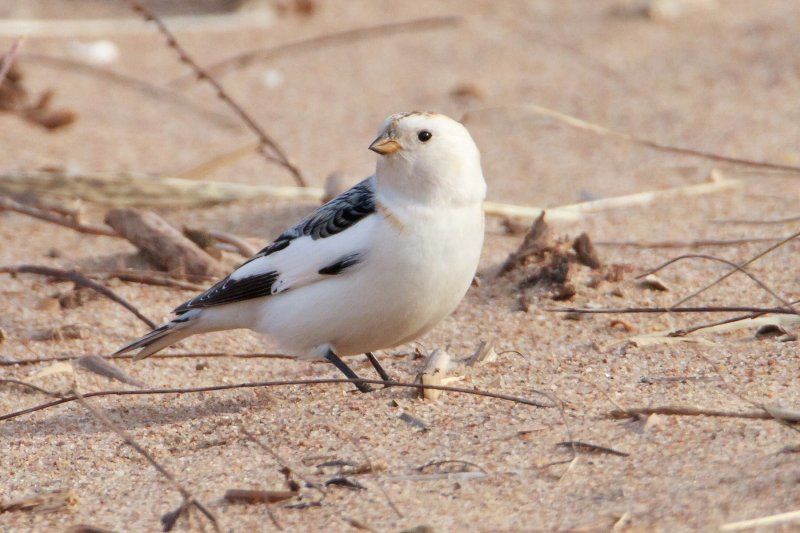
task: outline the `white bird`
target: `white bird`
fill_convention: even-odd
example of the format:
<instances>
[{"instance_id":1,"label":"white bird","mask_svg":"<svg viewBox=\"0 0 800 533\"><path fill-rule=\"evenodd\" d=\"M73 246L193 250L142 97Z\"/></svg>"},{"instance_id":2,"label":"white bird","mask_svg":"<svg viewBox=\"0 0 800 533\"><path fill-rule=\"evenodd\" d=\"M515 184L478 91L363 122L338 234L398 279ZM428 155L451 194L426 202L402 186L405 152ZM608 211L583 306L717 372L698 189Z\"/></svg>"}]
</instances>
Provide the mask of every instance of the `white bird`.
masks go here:
<instances>
[{"instance_id":1,"label":"white bird","mask_svg":"<svg viewBox=\"0 0 800 533\"><path fill-rule=\"evenodd\" d=\"M408 343L429 331L456 308L471 284L479 262L484 236L483 200L486 192L478 148L464 126L440 113L414 112L390 115L383 123L377 139L368 147L379 155L375 174L317 209L211 288L174 309L175 318L122 348L114 355L141 348L135 359L142 359L189 336L212 331L246 328L270 335L287 354L306 359L327 359L352 380L359 378L339 357L366 354L384 379L389 380L371 352ZM359 384L362 391L372 390L364 384Z\"/></svg>"}]
</instances>

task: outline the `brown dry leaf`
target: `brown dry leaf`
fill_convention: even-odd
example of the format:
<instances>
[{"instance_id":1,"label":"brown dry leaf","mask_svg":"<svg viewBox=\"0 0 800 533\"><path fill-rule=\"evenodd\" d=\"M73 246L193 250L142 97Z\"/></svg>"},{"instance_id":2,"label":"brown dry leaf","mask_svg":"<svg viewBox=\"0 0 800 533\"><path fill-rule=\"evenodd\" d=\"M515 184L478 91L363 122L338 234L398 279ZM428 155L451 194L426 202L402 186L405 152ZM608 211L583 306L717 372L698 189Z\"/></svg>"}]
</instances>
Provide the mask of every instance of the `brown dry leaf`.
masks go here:
<instances>
[{"instance_id":1,"label":"brown dry leaf","mask_svg":"<svg viewBox=\"0 0 800 533\"><path fill-rule=\"evenodd\" d=\"M596 249L587 233L583 232L573 241L573 248L576 254L578 262L593 269L601 268L602 264Z\"/></svg>"},{"instance_id":2,"label":"brown dry leaf","mask_svg":"<svg viewBox=\"0 0 800 533\"><path fill-rule=\"evenodd\" d=\"M59 301L57 298L46 297L39 300L36 305L36 309L40 311L47 312L54 312L60 310L61 308Z\"/></svg>"},{"instance_id":3,"label":"brown dry leaf","mask_svg":"<svg viewBox=\"0 0 800 533\"><path fill-rule=\"evenodd\" d=\"M38 512L48 512L58 510L65 507L75 505L79 500L76 494L69 489L65 489L28 497L16 501L0 503L0 513L7 512L23 511Z\"/></svg>"},{"instance_id":4,"label":"brown dry leaf","mask_svg":"<svg viewBox=\"0 0 800 533\"><path fill-rule=\"evenodd\" d=\"M66 529L64 533L111 533L113 531L102 528L94 526L87 524L77 524L70 527Z\"/></svg>"},{"instance_id":5,"label":"brown dry leaf","mask_svg":"<svg viewBox=\"0 0 800 533\"><path fill-rule=\"evenodd\" d=\"M225 501L233 503L246 503L250 504L259 503L275 503L285 501L299 495L299 491L283 491L261 490L239 489L227 489L224 495Z\"/></svg>"},{"instance_id":6,"label":"brown dry leaf","mask_svg":"<svg viewBox=\"0 0 800 533\"><path fill-rule=\"evenodd\" d=\"M39 331L32 336L33 340L42 341L61 341L75 339L83 339L87 337L88 332L84 326L77 324L67 324L65 325L51 328Z\"/></svg>"}]
</instances>

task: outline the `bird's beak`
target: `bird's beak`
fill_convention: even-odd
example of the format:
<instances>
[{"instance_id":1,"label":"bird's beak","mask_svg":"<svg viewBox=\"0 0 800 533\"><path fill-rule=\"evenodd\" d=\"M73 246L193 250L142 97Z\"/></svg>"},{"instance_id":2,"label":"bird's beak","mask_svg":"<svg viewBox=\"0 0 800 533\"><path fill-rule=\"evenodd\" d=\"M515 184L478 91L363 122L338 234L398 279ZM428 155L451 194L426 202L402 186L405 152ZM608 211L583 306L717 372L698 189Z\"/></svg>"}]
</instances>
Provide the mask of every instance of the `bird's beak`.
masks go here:
<instances>
[{"instance_id":1,"label":"bird's beak","mask_svg":"<svg viewBox=\"0 0 800 533\"><path fill-rule=\"evenodd\" d=\"M388 155L397 152L401 147L399 142L385 134L383 134L376 139L370 144L369 149L381 155Z\"/></svg>"}]
</instances>

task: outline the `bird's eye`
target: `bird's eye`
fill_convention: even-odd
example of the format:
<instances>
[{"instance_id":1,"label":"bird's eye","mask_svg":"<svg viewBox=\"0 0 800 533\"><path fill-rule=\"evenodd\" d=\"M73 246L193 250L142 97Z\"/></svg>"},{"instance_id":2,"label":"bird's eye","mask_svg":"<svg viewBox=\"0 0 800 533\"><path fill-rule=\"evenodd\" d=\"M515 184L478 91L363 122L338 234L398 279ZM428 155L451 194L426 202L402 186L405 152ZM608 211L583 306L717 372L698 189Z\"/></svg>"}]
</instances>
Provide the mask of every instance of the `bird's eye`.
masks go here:
<instances>
[{"instance_id":1,"label":"bird's eye","mask_svg":"<svg viewBox=\"0 0 800 533\"><path fill-rule=\"evenodd\" d=\"M418 133L418 137L419 141L424 142L426 142L432 138L432 133L426 130L423 130Z\"/></svg>"}]
</instances>

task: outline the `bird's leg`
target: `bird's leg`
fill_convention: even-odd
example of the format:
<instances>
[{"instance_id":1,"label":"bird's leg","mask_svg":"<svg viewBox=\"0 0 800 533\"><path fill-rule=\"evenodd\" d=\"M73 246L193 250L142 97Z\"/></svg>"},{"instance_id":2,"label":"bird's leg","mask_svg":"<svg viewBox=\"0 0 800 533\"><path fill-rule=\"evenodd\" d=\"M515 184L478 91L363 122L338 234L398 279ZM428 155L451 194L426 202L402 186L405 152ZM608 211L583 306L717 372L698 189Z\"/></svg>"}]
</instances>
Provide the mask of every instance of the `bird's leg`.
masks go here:
<instances>
[{"instance_id":1,"label":"bird's leg","mask_svg":"<svg viewBox=\"0 0 800 533\"><path fill-rule=\"evenodd\" d=\"M387 381L392 381L388 374L381 365L377 358L376 358L372 352L366 352L365 355L381 378L382 380Z\"/></svg>"},{"instance_id":2,"label":"bird's leg","mask_svg":"<svg viewBox=\"0 0 800 533\"><path fill-rule=\"evenodd\" d=\"M325 359L331 363L347 377L351 379L361 379L345 362L330 349L328 349ZM359 382L353 384L363 393L372 392L373 388L368 384Z\"/></svg>"}]
</instances>

